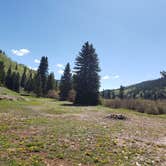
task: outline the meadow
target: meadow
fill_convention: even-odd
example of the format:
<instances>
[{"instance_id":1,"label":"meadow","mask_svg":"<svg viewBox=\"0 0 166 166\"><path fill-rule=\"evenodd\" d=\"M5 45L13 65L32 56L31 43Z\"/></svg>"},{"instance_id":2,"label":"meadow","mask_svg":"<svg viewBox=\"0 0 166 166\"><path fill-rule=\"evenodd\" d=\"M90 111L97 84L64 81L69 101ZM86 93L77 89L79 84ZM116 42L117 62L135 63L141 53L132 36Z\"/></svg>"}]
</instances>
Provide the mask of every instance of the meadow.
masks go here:
<instances>
[{"instance_id":1,"label":"meadow","mask_svg":"<svg viewBox=\"0 0 166 166\"><path fill-rule=\"evenodd\" d=\"M146 165L162 166L166 165L166 130L166 115L148 115L150 114L136 112L125 109L113 109L102 106L74 106L69 102L62 102L51 99L27 97L23 100L18 100L14 101L0 100L0 165L5 166L61 166L100 166L104 165L121 166L135 166ZM122 114L126 116L128 120L118 120L106 119L105 117L111 113L118 114Z\"/></svg>"}]
</instances>

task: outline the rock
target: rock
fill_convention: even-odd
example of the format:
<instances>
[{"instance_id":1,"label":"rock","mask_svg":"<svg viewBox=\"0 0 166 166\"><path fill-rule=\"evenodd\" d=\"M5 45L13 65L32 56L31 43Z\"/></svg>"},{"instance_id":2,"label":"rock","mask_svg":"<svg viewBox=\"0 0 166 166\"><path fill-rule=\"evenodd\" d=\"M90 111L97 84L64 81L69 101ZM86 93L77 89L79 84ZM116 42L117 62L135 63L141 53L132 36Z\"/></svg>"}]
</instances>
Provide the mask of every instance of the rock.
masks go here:
<instances>
[{"instance_id":1,"label":"rock","mask_svg":"<svg viewBox=\"0 0 166 166\"><path fill-rule=\"evenodd\" d=\"M111 114L105 117L107 119L122 120L127 120L127 117L121 114Z\"/></svg>"},{"instance_id":2,"label":"rock","mask_svg":"<svg viewBox=\"0 0 166 166\"><path fill-rule=\"evenodd\" d=\"M137 162L136 163L136 166L140 166L142 165Z\"/></svg>"}]
</instances>

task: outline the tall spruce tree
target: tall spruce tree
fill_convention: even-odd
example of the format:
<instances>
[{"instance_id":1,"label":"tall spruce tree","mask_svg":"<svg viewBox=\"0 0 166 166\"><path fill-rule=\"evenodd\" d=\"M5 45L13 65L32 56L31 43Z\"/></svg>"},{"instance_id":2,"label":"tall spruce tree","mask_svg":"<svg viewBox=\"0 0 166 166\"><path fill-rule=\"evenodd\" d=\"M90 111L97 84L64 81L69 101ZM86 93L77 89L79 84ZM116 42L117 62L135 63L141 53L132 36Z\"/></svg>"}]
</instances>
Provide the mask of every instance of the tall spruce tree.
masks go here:
<instances>
[{"instance_id":1,"label":"tall spruce tree","mask_svg":"<svg viewBox=\"0 0 166 166\"><path fill-rule=\"evenodd\" d=\"M99 94L100 80L99 71L100 73L99 62L98 57L92 44L89 44L87 41L83 46L81 51L76 59L75 66L76 64L75 69L76 74L75 79L75 87L76 93L75 104L86 105L97 105L99 102Z\"/></svg>"},{"instance_id":2,"label":"tall spruce tree","mask_svg":"<svg viewBox=\"0 0 166 166\"><path fill-rule=\"evenodd\" d=\"M32 71L30 71L30 73L29 77L26 82L25 86L25 90L29 92L32 92L34 89L34 85L35 87L34 82Z\"/></svg>"},{"instance_id":3,"label":"tall spruce tree","mask_svg":"<svg viewBox=\"0 0 166 166\"><path fill-rule=\"evenodd\" d=\"M24 71L21 78L21 87L23 87L24 88L26 84L27 78L26 73L27 69L28 68L24 67Z\"/></svg>"},{"instance_id":4,"label":"tall spruce tree","mask_svg":"<svg viewBox=\"0 0 166 166\"><path fill-rule=\"evenodd\" d=\"M18 71L16 74L15 88L15 91L18 92L20 91L20 75Z\"/></svg>"},{"instance_id":5,"label":"tall spruce tree","mask_svg":"<svg viewBox=\"0 0 166 166\"><path fill-rule=\"evenodd\" d=\"M48 58L43 56L41 59L39 67L37 73L37 79L41 78L39 79L41 79L41 83L42 95L46 95L47 93L47 86L48 72Z\"/></svg>"},{"instance_id":6,"label":"tall spruce tree","mask_svg":"<svg viewBox=\"0 0 166 166\"><path fill-rule=\"evenodd\" d=\"M69 93L69 92L72 88L72 76L70 68L70 64L68 62L65 68L64 73L61 78L60 83L60 88L59 86L60 90L60 100L67 100Z\"/></svg>"},{"instance_id":7,"label":"tall spruce tree","mask_svg":"<svg viewBox=\"0 0 166 166\"><path fill-rule=\"evenodd\" d=\"M18 72L16 73L17 72L13 72L12 75L11 79L12 78L11 80L13 81L11 81L12 85L12 90L16 91L17 92L21 91L20 90L20 76Z\"/></svg>"},{"instance_id":8,"label":"tall spruce tree","mask_svg":"<svg viewBox=\"0 0 166 166\"><path fill-rule=\"evenodd\" d=\"M119 97L120 99L124 99L124 89L125 89L121 84L119 92Z\"/></svg>"},{"instance_id":9,"label":"tall spruce tree","mask_svg":"<svg viewBox=\"0 0 166 166\"><path fill-rule=\"evenodd\" d=\"M0 85L4 85L5 83L5 71L4 67L5 67L3 62L1 60L0 63Z\"/></svg>"},{"instance_id":10,"label":"tall spruce tree","mask_svg":"<svg viewBox=\"0 0 166 166\"><path fill-rule=\"evenodd\" d=\"M35 76L35 92L38 97L41 97L43 95L42 88L42 81L41 76L38 72Z\"/></svg>"},{"instance_id":11,"label":"tall spruce tree","mask_svg":"<svg viewBox=\"0 0 166 166\"><path fill-rule=\"evenodd\" d=\"M50 73L48 77L47 86L47 91L55 89L56 83L54 75L54 73Z\"/></svg>"},{"instance_id":12,"label":"tall spruce tree","mask_svg":"<svg viewBox=\"0 0 166 166\"><path fill-rule=\"evenodd\" d=\"M10 66L7 72L5 80L5 84L7 88L12 89L12 73L11 66Z\"/></svg>"}]
</instances>

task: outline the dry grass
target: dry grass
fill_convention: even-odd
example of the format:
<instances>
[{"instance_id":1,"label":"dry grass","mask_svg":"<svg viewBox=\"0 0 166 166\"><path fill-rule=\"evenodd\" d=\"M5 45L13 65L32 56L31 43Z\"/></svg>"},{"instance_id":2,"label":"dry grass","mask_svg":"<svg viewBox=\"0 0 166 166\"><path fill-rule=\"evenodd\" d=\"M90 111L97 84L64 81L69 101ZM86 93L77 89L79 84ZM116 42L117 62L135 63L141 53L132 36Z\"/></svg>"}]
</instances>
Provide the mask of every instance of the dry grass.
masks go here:
<instances>
[{"instance_id":1,"label":"dry grass","mask_svg":"<svg viewBox=\"0 0 166 166\"><path fill-rule=\"evenodd\" d=\"M103 100L103 105L111 108L121 108L134 110L142 113L154 114L155 115L162 114L166 114L166 101L164 100L153 101L151 100L132 99L126 99L122 100L118 99L113 99L115 100Z\"/></svg>"}]
</instances>

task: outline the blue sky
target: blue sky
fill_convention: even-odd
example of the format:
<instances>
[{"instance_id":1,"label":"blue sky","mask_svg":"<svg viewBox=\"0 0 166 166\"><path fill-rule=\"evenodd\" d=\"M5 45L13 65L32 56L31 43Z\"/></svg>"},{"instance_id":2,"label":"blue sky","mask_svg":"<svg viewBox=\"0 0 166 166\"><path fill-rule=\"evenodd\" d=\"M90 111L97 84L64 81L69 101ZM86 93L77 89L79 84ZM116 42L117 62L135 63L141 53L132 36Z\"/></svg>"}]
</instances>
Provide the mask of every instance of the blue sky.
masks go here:
<instances>
[{"instance_id":1,"label":"blue sky","mask_svg":"<svg viewBox=\"0 0 166 166\"><path fill-rule=\"evenodd\" d=\"M49 56L50 71L55 71L55 77L59 80L64 66L69 61L73 68L75 58L85 41L93 43L100 60L100 66L102 70L100 74L102 79L101 82L101 89L114 88L118 88L121 84L125 86L131 84L150 79L158 78L160 70L166 69L166 0L80 0L1 0L0 18L1 22L0 29L0 48L6 52L8 56L17 61L33 68L37 68L38 64L37 63L41 56Z\"/></svg>"}]
</instances>

